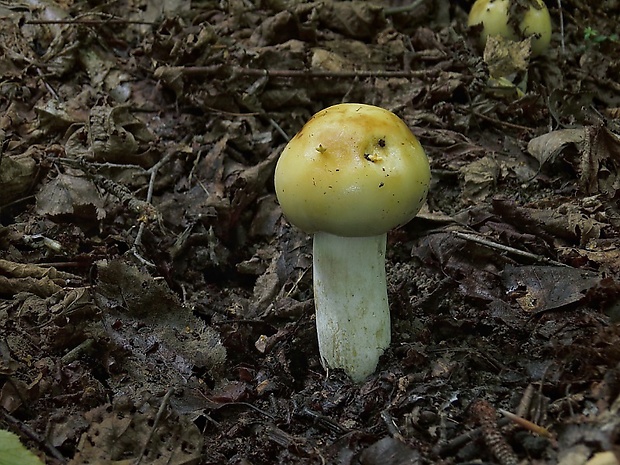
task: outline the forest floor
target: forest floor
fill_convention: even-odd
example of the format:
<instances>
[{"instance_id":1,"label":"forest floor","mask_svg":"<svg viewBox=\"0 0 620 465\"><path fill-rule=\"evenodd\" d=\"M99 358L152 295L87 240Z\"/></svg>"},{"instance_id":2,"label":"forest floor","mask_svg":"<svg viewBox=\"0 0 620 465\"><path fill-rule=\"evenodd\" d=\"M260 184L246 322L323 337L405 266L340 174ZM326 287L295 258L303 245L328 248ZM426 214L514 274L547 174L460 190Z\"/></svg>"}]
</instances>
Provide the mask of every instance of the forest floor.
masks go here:
<instances>
[{"instance_id":1,"label":"forest floor","mask_svg":"<svg viewBox=\"0 0 620 465\"><path fill-rule=\"evenodd\" d=\"M620 437L620 125L620 2L548 1L554 28L551 46L542 56L530 57L529 42L498 45L484 54L466 23L470 1L365 2L280 0L180 1L23 0L0 3L0 428L14 433L47 464L467 464L618 464ZM288 224L275 201L273 168L285 144L316 111L340 102L368 103L389 109L403 119L420 140L431 162L432 181L427 203L415 220L388 235L387 267L393 338L374 375L356 385L338 370L326 373L319 362L312 298L311 237Z\"/></svg>"}]
</instances>

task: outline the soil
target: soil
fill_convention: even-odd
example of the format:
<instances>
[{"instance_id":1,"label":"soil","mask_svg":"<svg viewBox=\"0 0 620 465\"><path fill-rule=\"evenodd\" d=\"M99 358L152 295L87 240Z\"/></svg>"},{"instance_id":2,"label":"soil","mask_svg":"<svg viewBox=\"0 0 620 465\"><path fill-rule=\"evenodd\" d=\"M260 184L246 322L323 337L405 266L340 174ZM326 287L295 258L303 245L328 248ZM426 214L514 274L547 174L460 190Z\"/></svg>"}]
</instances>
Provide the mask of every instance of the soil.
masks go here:
<instances>
[{"instance_id":1,"label":"soil","mask_svg":"<svg viewBox=\"0 0 620 465\"><path fill-rule=\"evenodd\" d=\"M46 464L382 464L617 464L620 450L620 211L619 2L548 1L554 31L550 48L541 56L531 57L529 39L519 42L490 40L483 52L475 29L466 27L471 2L439 0L364 2L283 0L179 1L36 0L0 3L0 428L15 433ZM391 110L404 120L421 142L431 163L432 181L426 205L412 222L388 235L387 269L393 340L373 375L355 384L340 370L324 370L319 359L313 310L311 237L289 224L278 206L273 183L274 166L285 144L316 111L341 102L369 103ZM525 1L518 0L512 10L518 15Z\"/></svg>"}]
</instances>

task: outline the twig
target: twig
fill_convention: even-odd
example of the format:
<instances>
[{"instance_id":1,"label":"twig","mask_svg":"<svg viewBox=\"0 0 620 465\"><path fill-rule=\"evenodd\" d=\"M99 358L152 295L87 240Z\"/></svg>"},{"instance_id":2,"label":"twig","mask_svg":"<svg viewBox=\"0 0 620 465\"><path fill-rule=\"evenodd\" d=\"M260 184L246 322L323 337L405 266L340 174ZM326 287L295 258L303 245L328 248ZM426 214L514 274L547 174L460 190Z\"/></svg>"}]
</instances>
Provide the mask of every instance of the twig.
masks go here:
<instances>
[{"instance_id":1,"label":"twig","mask_svg":"<svg viewBox=\"0 0 620 465\"><path fill-rule=\"evenodd\" d=\"M25 24L65 24L88 25L117 24L155 25L156 23L137 20L129 20L117 17L117 16L101 12L87 12L70 19L46 20L29 20L25 21ZM89 16L97 16L105 19L89 20L82 19Z\"/></svg>"},{"instance_id":2,"label":"twig","mask_svg":"<svg viewBox=\"0 0 620 465\"><path fill-rule=\"evenodd\" d=\"M214 65L210 66L161 67L157 69L155 75L160 77L167 72L176 72L188 76L198 76L221 75L231 77L236 75L299 78L365 78L372 77L376 78L389 77L399 77L408 78L432 76L440 72L437 68L413 71L367 70L336 71L316 70L296 70L274 69L260 69L221 65Z\"/></svg>"},{"instance_id":3,"label":"twig","mask_svg":"<svg viewBox=\"0 0 620 465\"><path fill-rule=\"evenodd\" d=\"M523 131L531 132L535 129L524 126L516 124L490 117L482 113L474 111L474 115L483 119L490 122L506 127Z\"/></svg>"},{"instance_id":4,"label":"twig","mask_svg":"<svg viewBox=\"0 0 620 465\"><path fill-rule=\"evenodd\" d=\"M570 266L552 259L508 246L490 241L478 235L469 233L464 233L457 231L452 231L452 234L460 238L481 244L485 246L523 257L557 266L570 267Z\"/></svg>"},{"instance_id":5,"label":"twig","mask_svg":"<svg viewBox=\"0 0 620 465\"><path fill-rule=\"evenodd\" d=\"M137 199L129 189L123 185L115 182L103 176L94 174L93 179L96 184L102 188L107 192L118 198L122 204L126 205L129 209L139 215L139 221L144 222L150 222L158 220L158 213L154 207L149 203L145 201Z\"/></svg>"},{"instance_id":6,"label":"twig","mask_svg":"<svg viewBox=\"0 0 620 465\"><path fill-rule=\"evenodd\" d=\"M154 433L157 428L163 414L169 401L170 397L174 391L174 388L170 388L166 393L159 408L157 413L152 427L148 437L144 443L141 450L136 462L135 461L135 465L140 465L145 454L147 448L152 439Z\"/></svg>"},{"instance_id":7,"label":"twig","mask_svg":"<svg viewBox=\"0 0 620 465\"><path fill-rule=\"evenodd\" d=\"M393 417L387 410L383 410L380 415L385 424L388 431L392 437L399 440L404 441L404 439Z\"/></svg>"},{"instance_id":8,"label":"twig","mask_svg":"<svg viewBox=\"0 0 620 465\"><path fill-rule=\"evenodd\" d=\"M90 338L84 341L64 355L61 359L62 363L68 364L74 361L83 353L91 350L94 343L94 339Z\"/></svg>"},{"instance_id":9,"label":"twig","mask_svg":"<svg viewBox=\"0 0 620 465\"><path fill-rule=\"evenodd\" d=\"M53 96L55 100L61 102L62 100L54 88L48 83L43 74L43 73L39 67L36 68L38 74L44 85L50 94Z\"/></svg>"},{"instance_id":10,"label":"twig","mask_svg":"<svg viewBox=\"0 0 620 465\"><path fill-rule=\"evenodd\" d=\"M516 414L521 417L525 416L530 409L534 393L534 386L530 383L526 388L520 400L516 410Z\"/></svg>"},{"instance_id":11,"label":"twig","mask_svg":"<svg viewBox=\"0 0 620 465\"><path fill-rule=\"evenodd\" d=\"M0 412L5 420L12 424L30 438L43 446L51 456L63 463L67 463L67 459L61 454L59 450L29 427L25 424L5 411L4 408L0 408Z\"/></svg>"},{"instance_id":12,"label":"twig","mask_svg":"<svg viewBox=\"0 0 620 465\"><path fill-rule=\"evenodd\" d=\"M155 217L160 224L161 222L159 214L151 204L156 176L160 168L168 162L172 157L172 153L167 153L163 158L146 171L151 174L150 176L145 203L147 205L155 212ZM131 249L132 254L140 261L144 264L151 267L155 267L155 264L145 259L138 251L141 246L141 239L147 222L143 221L140 224L134 243Z\"/></svg>"},{"instance_id":13,"label":"twig","mask_svg":"<svg viewBox=\"0 0 620 465\"><path fill-rule=\"evenodd\" d=\"M476 439L482 434L482 427L477 428L466 432L448 441L437 445L433 448L433 452L440 457L444 457L450 454ZM502 427L509 424L511 422L506 418L502 418L497 423L498 427Z\"/></svg>"},{"instance_id":14,"label":"twig","mask_svg":"<svg viewBox=\"0 0 620 465\"><path fill-rule=\"evenodd\" d=\"M520 416L514 414L510 412L503 409L498 409L498 411L507 418L513 421L513 422L526 429L541 436L548 438L552 437L552 435L548 429L544 427L538 425Z\"/></svg>"},{"instance_id":15,"label":"twig","mask_svg":"<svg viewBox=\"0 0 620 465\"><path fill-rule=\"evenodd\" d=\"M151 25L155 25L156 23L144 21L130 20L117 19L101 20L83 20L73 19L71 20L31 20L25 21L25 24L37 25L54 24L88 25L116 24L128 24Z\"/></svg>"},{"instance_id":16,"label":"twig","mask_svg":"<svg viewBox=\"0 0 620 465\"><path fill-rule=\"evenodd\" d=\"M348 432L348 430L330 418L326 416L312 410L304 406L297 414L302 417L308 418L313 420L317 424L335 433L340 434L344 434Z\"/></svg>"},{"instance_id":17,"label":"twig","mask_svg":"<svg viewBox=\"0 0 620 465\"><path fill-rule=\"evenodd\" d=\"M290 137L280 126L276 121L271 118L269 118L269 120L270 124L274 127L277 132L282 135L282 136L287 142L290 141Z\"/></svg>"},{"instance_id":18,"label":"twig","mask_svg":"<svg viewBox=\"0 0 620 465\"><path fill-rule=\"evenodd\" d=\"M157 163L147 170L147 173L150 173L150 177L148 189L147 194L146 202L151 203L154 187L155 179L156 175L161 167L170 161L174 153L169 152L157 162Z\"/></svg>"},{"instance_id":19,"label":"twig","mask_svg":"<svg viewBox=\"0 0 620 465\"><path fill-rule=\"evenodd\" d=\"M559 13L560 22L561 44L562 53L565 54L565 45L564 28L564 24L563 11L562 4L561 0L557 0Z\"/></svg>"}]
</instances>

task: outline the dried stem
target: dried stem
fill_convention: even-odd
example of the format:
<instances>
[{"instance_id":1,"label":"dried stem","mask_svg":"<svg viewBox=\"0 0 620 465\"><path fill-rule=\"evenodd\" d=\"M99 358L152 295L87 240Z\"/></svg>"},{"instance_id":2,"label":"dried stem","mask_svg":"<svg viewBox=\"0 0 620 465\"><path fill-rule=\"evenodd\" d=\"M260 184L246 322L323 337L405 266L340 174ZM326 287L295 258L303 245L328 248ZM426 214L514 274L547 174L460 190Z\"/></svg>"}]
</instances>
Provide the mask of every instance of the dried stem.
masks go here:
<instances>
[{"instance_id":1,"label":"dried stem","mask_svg":"<svg viewBox=\"0 0 620 465\"><path fill-rule=\"evenodd\" d=\"M156 72L156 76L161 76L165 73L180 73L187 76L207 76L214 75L231 77L240 75L294 78L381 78L397 77L410 78L433 76L440 71L436 68L424 70L410 71L396 70L392 71L388 70L350 70L337 71L313 70L259 69L222 65L206 66L166 67L159 68Z\"/></svg>"}]
</instances>

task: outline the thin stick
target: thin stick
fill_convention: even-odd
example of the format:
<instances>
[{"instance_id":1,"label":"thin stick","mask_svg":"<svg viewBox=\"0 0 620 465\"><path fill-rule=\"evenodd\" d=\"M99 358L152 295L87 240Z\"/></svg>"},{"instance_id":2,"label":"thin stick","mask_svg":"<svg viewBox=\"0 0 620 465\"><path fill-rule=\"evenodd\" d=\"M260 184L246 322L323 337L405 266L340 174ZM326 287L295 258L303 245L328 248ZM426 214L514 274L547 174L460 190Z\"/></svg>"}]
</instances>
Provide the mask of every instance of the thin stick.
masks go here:
<instances>
[{"instance_id":1,"label":"thin stick","mask_svg":"<svg viewBox=\"0 0 620 465\"><path fill-rule=\"evenodd\" d=\"M148 186L145 203L152 206L152 199L156 177L157 174L160 168L168 162L172 157L172 153L168 153L160 160L157 163L147 170L147 173L150 173L149 185ZM156 266L155 264L145 259L138 251L142 244L141 240L147 222L142 221L139 226L138 232L131 251L134 256L145 265L152 267ZM159 221L159 216L157 218Z\"/></svg>"},{"instance_id":2,"label":"thin stick","mask_svg":"<svg viewBox=\"0 0 620 465\"><path fill-rule=\"evenodd\" d=\"M387 409L382 411L380 415L385 424L388 431L392 437L399 440L404 441L404 439L394 419Z\"/></svg>"},{"instance_id":3,"label":"thin stick","mask_svg":"<svg viewBox=\"0 0 620 465\"><path fill-rule=\"evenodd\" d=\"M134 465L140 465L144 456L146 450L162 417L171 396L174 391L174 388L170 388L166 393L159 408L155 418L153 426L151 430L147 439L143 445L138 458Z\"/></svg>"},{"instance_id":4,"label":"thin stick","mask_svg":"<svg viewBox=\"0 0 620 465\"><path fill-rule=\"evenodd\" d=\"M541 436L549 438L552 437L551 432L546 428L538 425L526 419L503 409L499 408L496 410L507 418L511 420L515 423L524 428Z\"/></svg>"},{"instance_id":5,"label":"thin stick","mask_svg":"<svg viewBox=\"0 0 620 465\"><path fill-rule=\"evenodd\" d=\"M4 408L0 408L0 413L5 420L12 424L30 438L43 446L51 456L58 460L62 463L66 463L67 459L61 454L59 450L29 427L25 424L5 411Z\"/></svg>"},{"instance_id":6,"label":"thin stick","mask_svg":"<svg viewBox=\"0 0 620 465\"><path fill-rule=\"evenodd\" d=\"M366 78L373 77L377 78L386 77L399 77L408 78L432 76L439 72L436 68L425 70L410 71L368 70L335 71L317 70L310 70L260 69L221 65L215 65L211 66L163 67L158 69L157 75L161 76L166 70L175 71L188 76L230 75L231 77L236 75L255 76L281 77L292 78Z\"/></svg>"},{"instance_id":7,"label":"thin stick","mask_svg":"<svg viewBox=\"0 0 620 465\"><path fill-rule=\"evenodd\" d=\"M114 24L130 24L149 25L153 25L157 23L150 22L133 20L113 19L109 19L107 20L31 20L25 21L25 24L39 25L52 24L62 24L85 25L91 25Z\"/></svg>"},{"instance_id":8,"label":"thin stick","mask_svg":"<svg viewBox=\"0 0 620 465\"><path fill-rule=\"evenodd\" d=\"M499 125L510 128L529 132L533 131L533 128L528 127L508 122L499 120L495 118L490 117L482 113L474 112L474 115L483 119L487 121L492 122Z\"/></svg>"},{"instance_id":9,"label":"thin stick","mask_svg":"<svg viewBox=\"0 0 620 465\"><path fill-rule=\"evenodd\" d=\"M486 246L492 248L507 252L515 255L550 264L557 266L570 267L569 265L538 255L491 241L477 235L469 233L464 233L457 231L451 231L454 235L460 238L481 244Z\"/></svg>"},{"instance_id":10,"label":"thin stick","mask_svg":"<svg viewBox=\"0 0 620 465\"><path fill-rule=\"evenodd\" d=\"M561 45L562 53L565 54L565 44L564 29L564 25L563 10L561 0L557 0L559 12L560 21L561 43Z\"/></svg>"}]
</instances>

